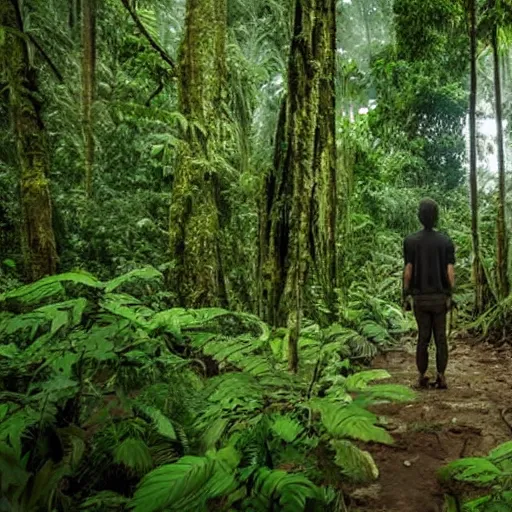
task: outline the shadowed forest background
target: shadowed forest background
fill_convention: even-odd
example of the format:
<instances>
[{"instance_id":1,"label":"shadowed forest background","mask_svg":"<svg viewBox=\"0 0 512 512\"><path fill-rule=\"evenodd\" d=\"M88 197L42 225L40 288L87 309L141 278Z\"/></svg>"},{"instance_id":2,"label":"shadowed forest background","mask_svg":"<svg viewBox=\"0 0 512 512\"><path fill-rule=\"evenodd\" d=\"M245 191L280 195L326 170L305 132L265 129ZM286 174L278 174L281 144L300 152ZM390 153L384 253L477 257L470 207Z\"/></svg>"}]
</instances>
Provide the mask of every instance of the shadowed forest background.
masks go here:
<instances>
[{"instance_id":1,"label":"shadowed forest background","mask_svg":"<svg viewBox=\"0 0 512 512\"><path fill-rule=\"evenodd\" d=\"M373 359L412 335L415 321L401 310L402 238L419 228L416 206L425 195L438 201L441 212L440 230L449 234L456 245L458 324L471 338L506 346L510 337L509 235L509 142L512 125L511 55L512 3L506 0L31 0L0 0L0 511L136 510L141 512L177 510L363 510L348 490L377 480L380 471L364 443L390 445L394 442L381 416L369 410L377 403L413 401L416 393L402 384L372 384L391 375L385 370L369 369ZM467 488L446 490L446 511L511 510L512 444L506 442L485 458L462 459L445 468L442 478L484 487L477 499Z\"/></svg>"}]
</instances>

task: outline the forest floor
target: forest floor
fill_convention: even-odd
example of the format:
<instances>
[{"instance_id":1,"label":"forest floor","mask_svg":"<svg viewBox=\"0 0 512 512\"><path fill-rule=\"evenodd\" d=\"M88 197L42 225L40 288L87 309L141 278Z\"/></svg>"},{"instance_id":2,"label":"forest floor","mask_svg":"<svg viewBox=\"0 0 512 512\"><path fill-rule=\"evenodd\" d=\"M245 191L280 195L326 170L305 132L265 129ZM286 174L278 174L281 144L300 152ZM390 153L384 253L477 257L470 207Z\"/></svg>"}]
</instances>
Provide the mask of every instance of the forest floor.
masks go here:
<instances>
[{"instance_id":1,"label":"forest floor","mask_svg":"<svg viewBox=\"0 0 512 512\"><path fill-rule=\"evenodd\" d=\"M441 512L443 508L443 492L435 474L440 467L457 458L486 455L491 449L502 443L512 439L512 431L503 417L503 411L512 406L512 347L507 344L499 349L486 343L476 345L465 338L450 342L450 359L447 374L449 390L421 390L416 402L408 404L387 404L374 407L374 412L387 418L387 427L395 439L395 446L374 445L367 449L371 452L380 470L380 476L377 482L369 487L351 490L351 501L355 509L365 512ZM386 368L392 376L391 382L415 386L417 378L415 363L415 346L411 343L402 351L390 352L380 356L373 363L374 368ZM431 351L429 372L432 378L435 367L435 356Z\"/></svg>"}]
</instances>

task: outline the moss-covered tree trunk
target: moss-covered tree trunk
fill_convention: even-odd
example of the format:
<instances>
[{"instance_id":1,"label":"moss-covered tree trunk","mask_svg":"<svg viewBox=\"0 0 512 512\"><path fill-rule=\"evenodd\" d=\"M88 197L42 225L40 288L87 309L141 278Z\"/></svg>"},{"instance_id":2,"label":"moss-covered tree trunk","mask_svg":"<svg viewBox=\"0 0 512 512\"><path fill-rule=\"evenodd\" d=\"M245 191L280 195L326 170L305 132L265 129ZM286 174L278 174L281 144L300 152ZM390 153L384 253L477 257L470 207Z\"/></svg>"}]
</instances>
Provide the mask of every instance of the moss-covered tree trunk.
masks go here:
<instances>
[{"instance_id":1,"label":"moss-covered tree trunk","mask_svg":"<svg viewBox=\"0 0 512 512\"><path fill-rule=\"evenodd\" d=\"M83 12L82 17L82 94L83 122L85 153L85 190L88 197L92 197L93 185L94 161L95 150L93 108L95 81L96 57L96 0L82 0L83 3L82 8Z\"/></svg>"},{"instance_id":2,"label":"moss-covered tree trunk","mask_svg":"<svg viewBox=\"0 0 512 512\"><path fill-rule=\"evenodd\" d=\"M16 142L16 146L20 169L20 197L21 203L23 248L26 275L29 280L36 280L44 276L55 273L57 262L56 245L52 222L52 210L48 178L49 170L49 161L47 155L46 132L40 113L41 108L37 83L36 71L30 64L26 39L23 36L23 23L18 2L3 0L0 4L0 23L5 29L0 40L0 80L6 87Z\"/></svg>"},{"instance_id":3,"label":"moss-covered tree trunk","mask_svg":"<svg viewBox=\"0 0 512 512\"><path fill-rule=\"evenodd\" d=\"M504 148L503 125L502 101L501 86L501 75L498 42L498 27L495 25L492 30L491 41L493 56L494 78L495 104L495 113L497 128L497 153L499 184L498 204L497 227L497 280L500 299L507 297L509 293L508 264L508 239L506 227L505 200L506 191L505 174Z\"/></svg>"},{"instance_id":4,"label":"moss-covered tree trunk","mask_svg":"<svg viewBox=\"0 0 512 512\"><path fill-rule=\"evenodd\" d=\"M276 134L274 164L266 180L265 203L262 214L260 238L261 250L260 255L263 313L272 324L288 327L289 370L296 371L298 367L298 341L303 309L303 292L311 265L312 245L321 240L318 255L336 258L326 250L331 242L330 229L333 225L328 205L334 202L324 196L334 173L332 127L330 115L334 113L330 74L333 43L331 34L335 6L331 0L296 0L292 40L288 69L288 93L280 115ZM329 260L319 262L319 266L329 268L329 273L333 267Z\"/></svg>"},{"instance_id":5,"label":"moss-covered tree trunk","mask_svg":"<svg viewBox=\"0 0 512 512\"><path fill-rule=\"evenodd\" d=\"M336 62L336 5L334 0L317 0L319 15L317 19L317 44L322 47L317 48L317 52L322 56L320 62L322 66L319 87L319 106L315 139L314 176L314 202L312 258L315 263L315 272L322 289L324 299L329 313L329 320L334 322L336 305L337 265L336 237L337 211L337 156L335 134L335 118L336 96L335 84Z\"/></svg>"},{"instance_id":6,"label":"moss-covered tree trunk","mask_svg":"<svg viewBox=\"0 0 512 512\"><path fill-rule=\"evenodd\" d=\"M223 135L226 65L226 35L227 9L225 0L187 0L185 33L180 49L178 90L180 111L187 120L188 127L183 134L183 143L178 156L174 178L170 214L170 248L174 264L171 281L182 305L192 307L226 305L227 299L222 260L221 225L220 205L221 193L219 169L214 159L220 153Z\"/></svg>"}]
</instances>

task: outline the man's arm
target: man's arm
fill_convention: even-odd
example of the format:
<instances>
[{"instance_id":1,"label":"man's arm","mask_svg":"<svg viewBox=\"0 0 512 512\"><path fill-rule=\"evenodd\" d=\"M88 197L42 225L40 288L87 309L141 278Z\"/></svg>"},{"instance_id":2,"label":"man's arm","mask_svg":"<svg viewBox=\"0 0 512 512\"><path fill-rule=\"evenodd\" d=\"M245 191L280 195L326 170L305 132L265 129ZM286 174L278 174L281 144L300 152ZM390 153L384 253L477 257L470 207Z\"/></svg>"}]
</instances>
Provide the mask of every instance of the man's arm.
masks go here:
<instances>
[{"instance_id":1,"label":"man's arm","mask_svg":"<svg viewBox=\"0 0 512 512\"><path fill-rule=\"evenodd\" d=\"M410 238L405 238L403 246L404 265L403 280L403 300L410 294L410 289L412 281L413 271L414 252L410 242Z\"/></svg>"},{"instance_id":2,"label":"man's arm","mask_svg":"<svg viewBox=\"0 0 512 512\"><path fill-rule=\"evenodd\" d=\"M404 294L408 292L410 289L410 287L412 279L412 275L413 267L412 263L407 263L405 266L403 276L403 286Z\"/></svg>"},{"instance_id":3,"label":"man's arm","mask_svg":"<svg viewBox=\"0 0 512 512\"><path fill-rule=\"evenodd\" d=\"M447 271L448 281L450 286L450 290L454 291L455 285L455 272L454 265L452 264L448 264Z\"/></svg>"},{"instance_id":4,"label":"man's arm","mask_svg":"<svg viewBox=\"0 0 512 512\"><path fill-rule=\"evenodd\" d=\"M453 242L449 240L446 257L447 257L447 272L448 282L450 287L450 291L453 292L455 285L455 271L454 267L455 263L455 248Z\"/></svg>"}]
</instances>

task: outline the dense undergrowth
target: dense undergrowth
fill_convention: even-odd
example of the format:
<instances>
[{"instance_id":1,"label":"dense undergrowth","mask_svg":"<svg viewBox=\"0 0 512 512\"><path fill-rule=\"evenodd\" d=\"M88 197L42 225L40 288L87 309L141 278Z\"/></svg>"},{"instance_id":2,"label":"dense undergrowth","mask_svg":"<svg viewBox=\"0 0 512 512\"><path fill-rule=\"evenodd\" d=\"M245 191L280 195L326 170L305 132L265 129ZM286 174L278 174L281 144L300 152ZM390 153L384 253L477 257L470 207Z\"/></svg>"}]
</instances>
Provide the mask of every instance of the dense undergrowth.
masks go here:
<instances>
[{"instance_id":1,"label":"dense undergrowth","mask_svg":"<svg viewBox=\"0 0 512 512\"><path fill-rule=\"evenodd\" d=\"M509 441L492 450L487 457L474 457L461 459L453 462L439 471L440 480L451 490L446 499L446 512L506 512L512 509L512 441ZM464 499L459 498L464 495Z\"/></svg>"},{"instance_id":2,"label":"dense undergrowth","mask_svg":"<svg viewBox=\"0 0 512 512\"><path fill-rule=\"evenodd\" d=\"M360 363L374 355L375 346L389 341L387 329L370 319L361 319L359 332L346 325L333 325L326 330L312 324L304 326L301 337L301 370L296 376L287 372L284 351L286 332L273 331L255 316L218 309L165 309L165 294L159 293L161 274L152 268L140 269L104 283L85 273L69 273L47 278L0 295L0 481L5 509L27 512L43 510L134 510L138 511L197 510L340 510L344 484L369 482L378 477L378 469L362 442L391 444L393 440L383 426L385 420L368 411L368 406L381 401L413 400L414 393L404 386L371 383L389 377L385 370L361 370Z\"/></svg>"}]
</instances>

